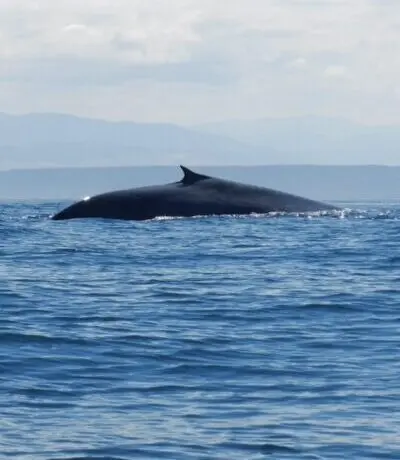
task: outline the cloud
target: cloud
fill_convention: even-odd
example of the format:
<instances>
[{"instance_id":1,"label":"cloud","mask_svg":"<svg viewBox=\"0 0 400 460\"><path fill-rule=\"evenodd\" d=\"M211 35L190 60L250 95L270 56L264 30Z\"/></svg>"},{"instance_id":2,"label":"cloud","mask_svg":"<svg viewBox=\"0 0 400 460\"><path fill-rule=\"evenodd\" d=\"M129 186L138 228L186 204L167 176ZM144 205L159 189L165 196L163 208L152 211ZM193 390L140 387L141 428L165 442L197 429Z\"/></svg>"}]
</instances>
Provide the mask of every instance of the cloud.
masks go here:
<instances>
[{"instance_id":1,"label":"cloud","mask_svg":"<svg viewBox=\"0 0 400 460\"><path fill-rule=\"evenodd\" d=\"M288 67L300 69L306 67L307 63L307 61L305 58L299 57L293 60L288 63Z\"/></svg>"},{"instance_id":2,"label":"cloud","mask_svg":"<svg viewBox=\"0 0 400 460\"><path fill-rule=\"evenodd\" d=\"M345 66L339 65L330 65L324 70L324 75L329 78L342 78L346 76L347 74L347 70Z\"/></svg>"},{"instance_id":3,"label":"cloud","mask_svg":"<svg viewBox=\"0 0 400 460\"><path fill-rule=\"evenodd\" d=\"M400 2L367 0L239 0L229 3L212 0L68 0L37 0L30 2L22 0L3 0L0 4L0 106L9 111L39 110L48 107L82 113L82 97L98 116L118 115L116 108L101 102L122 95L134 107L140 91L153 109L154 118L171 115L171 121L196 120L237 115L245 117L279 114L322 113L327 110L334 115L349 113L349 99L361 108L366 103L377 107L371 117L393 117L393 105L398 93L400 42ZM132 108L120 107L120 116L136 118L139 114ZM164 91L163 101L168 106L156 111L157 100ZM358 117L366 117L365 111L360 109Z\"/></svg>"}]
</instances>

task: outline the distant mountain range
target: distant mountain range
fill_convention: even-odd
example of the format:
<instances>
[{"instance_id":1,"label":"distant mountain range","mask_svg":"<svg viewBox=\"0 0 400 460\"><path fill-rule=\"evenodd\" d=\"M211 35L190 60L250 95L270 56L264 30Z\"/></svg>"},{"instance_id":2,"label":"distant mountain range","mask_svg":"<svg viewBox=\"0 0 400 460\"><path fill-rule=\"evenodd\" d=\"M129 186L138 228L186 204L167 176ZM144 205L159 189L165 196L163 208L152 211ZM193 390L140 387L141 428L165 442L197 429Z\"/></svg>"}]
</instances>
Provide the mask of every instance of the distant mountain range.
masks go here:
<instances>
[{"instance_id":1,"label":"distant mountain range","mask_svg":"<svg viewBox=\"0 0 400 460\"><path fill-rule=\"evenodd\" d=\"M389 165L400 164L400 126L369 127L334 118L308 117L277 119L237 120L186 127L170 124L113 122L55 114L40 114L16 115L0 114L0 169L21 169L55 167L102 167L119 166L195 164L210 165L329 164L384 164Z\"/></svg>"},{"instance_id":2,"label":"distant mountain range","mask_svg":"<svg viewBox=\"0 0 400 460\"><path fill-rule=\"evenodd\" d=\"M234 120L196 126L200 131L215 134L255 146L255 148L266 147L280 152L280 156L274 159L275 163L286 164L314 164L369 165L373 164L390 165L400 165L400 126L369 126L357 124L347 120L338 118L305 116L300 117L276 119L270 118L251 120Z\"/></svg>"},{"instance_id":3,"label":"distant mountain range","mask_svg":"<svg viewBox=\"0 0 400 460\"><path fill-rule=\"evenodd\" d=\"M0 113L0 169L58 167L72 167L138 165L174 165L182 163L226 164L268 162L269 153L263 148L254 148L245 143L227 137L170 124L161 124L122 122L109 122L66 115L48 114L32 114L20 116L12 116Z\"/></svg>"}]
</instances>

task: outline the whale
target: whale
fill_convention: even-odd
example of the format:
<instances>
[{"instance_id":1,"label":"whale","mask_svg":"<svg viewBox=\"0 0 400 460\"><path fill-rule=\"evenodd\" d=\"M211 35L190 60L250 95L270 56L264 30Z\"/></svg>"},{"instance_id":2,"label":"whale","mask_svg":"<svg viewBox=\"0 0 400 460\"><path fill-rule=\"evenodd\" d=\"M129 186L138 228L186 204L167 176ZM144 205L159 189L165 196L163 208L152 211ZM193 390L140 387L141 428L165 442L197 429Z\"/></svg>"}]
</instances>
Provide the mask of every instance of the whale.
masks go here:
<instances>
[{"instance_id":1,"label":"whale","mask_svg":"<svg viewBox=\"0 0 400 460\"><path fill-rule=\"evenodd\" d=\"M181 180L163 185L145 186L129 189L112 191L92 196L76 202L50 217L56 220L95 218L144 221L160 217L184 217L222 215L241 215L277 213L302 213L334 210L339 208L331 204L321 202L280 191L259 186L251 185L202 174L196 172L186 166L180 165L183 175Z\"/></svg>"}]
</instances>

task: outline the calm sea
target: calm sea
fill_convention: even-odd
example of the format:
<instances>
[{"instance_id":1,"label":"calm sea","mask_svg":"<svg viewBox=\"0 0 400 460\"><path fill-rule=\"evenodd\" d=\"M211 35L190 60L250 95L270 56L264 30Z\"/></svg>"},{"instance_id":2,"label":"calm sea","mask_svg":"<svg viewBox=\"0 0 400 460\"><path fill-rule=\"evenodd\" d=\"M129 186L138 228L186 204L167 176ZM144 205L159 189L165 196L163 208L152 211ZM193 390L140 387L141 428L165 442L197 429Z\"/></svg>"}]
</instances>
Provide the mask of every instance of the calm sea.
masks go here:
<instances>
[{"instance_id":1,"label":"calm sea","mask_svg":"<svg viewBox=\"0 0 400 460\"><path fill-rule=\"evenodd\" d=\"M3 203L0 207L0 458L24 460L70 459L122 460L135 459L206 460L261 459L400 459L400 207L390 204L353 203L342 215L219 217L160 220L139 223L97 220L52 222L47 216L60 208L58 203Z\"/></svg>"}]
</instances>

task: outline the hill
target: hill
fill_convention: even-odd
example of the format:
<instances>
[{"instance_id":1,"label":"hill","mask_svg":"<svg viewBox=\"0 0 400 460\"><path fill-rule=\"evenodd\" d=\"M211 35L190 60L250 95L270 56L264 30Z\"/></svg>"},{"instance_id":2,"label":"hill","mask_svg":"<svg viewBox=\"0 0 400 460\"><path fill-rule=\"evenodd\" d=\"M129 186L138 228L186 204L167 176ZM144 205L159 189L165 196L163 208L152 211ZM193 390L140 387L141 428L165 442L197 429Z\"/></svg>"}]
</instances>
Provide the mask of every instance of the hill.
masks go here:
<instances>
[{"instance_id":1,"label":"hill","mask_svg":"<svg viewBox=\"0 0 400 460\"><path fill-rule=\"evenodd\" d=\"M217 134L204 133L191 129L171 124L115 122L83 118L68 115L46 114L33 114L18 116L0 114L0 169L62 167L81 167L135 165L174 165L181 162L194 163L200 160L207 164L223 164L258 163L261 157L268 163L268 156L263 149L256 149L240 141L233 140Z\"/></svg>"},{"instance_id":2,"label":"hill","mask_svg":"<svg viewBox=\"0 0 400 460\"><path fill-rule=\"evenodd\" d=\"M400 165L400 126L370 126L362 125L340 118L306 116L304 117L279 118L269 118L250 120L231 120L194 126L199 132L215 134L252 145L259 150L268 149L280 152L279 160L274 163L295 164L301 163L316 164L366 165L371 164Z\"/></svg>"}]
</instances>

